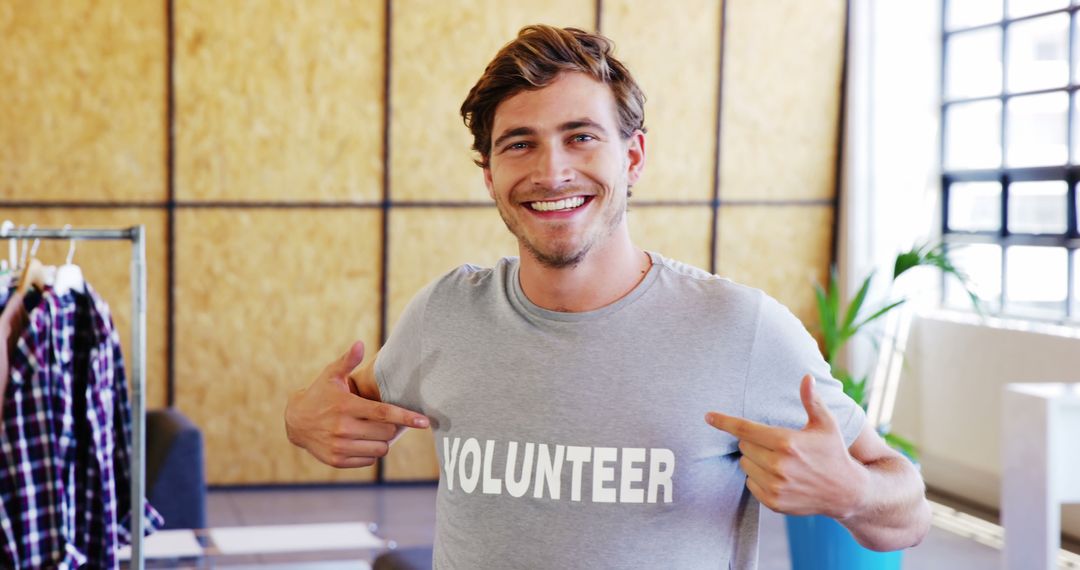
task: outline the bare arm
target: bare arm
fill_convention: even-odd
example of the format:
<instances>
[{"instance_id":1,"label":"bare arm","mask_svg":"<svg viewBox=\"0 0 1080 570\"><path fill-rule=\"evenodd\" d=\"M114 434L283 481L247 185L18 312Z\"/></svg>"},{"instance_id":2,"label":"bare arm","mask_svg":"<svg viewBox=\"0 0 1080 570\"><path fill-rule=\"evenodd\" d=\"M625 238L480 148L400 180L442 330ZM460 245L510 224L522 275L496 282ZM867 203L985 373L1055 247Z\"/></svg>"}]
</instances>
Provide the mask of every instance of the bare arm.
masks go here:
<instances>
[{"instance_id":1,"label":"bare arm","mask_svg":"<svg viewBox=\"0 0 1080 570\"><path fill-rule=\"evenodd\" d=\"M373 370L375 359L371 358L364 366L356 368L363 361L364 349L363 343L357 342L343 356L326 366L320 375L307 387L297 391L289 397L284 414L286 433L290 442L306 450L321 462L339 468L368 467L388 452L390 441L405 427L427 428L429 423L425 416L402 408L382 403Z\"/></svg>"},{"instance_id":2,"label":"bare arm","mask_svg":"<svg viewBox=\"0 0 1080 570\"><path fill-rule=\"evenodd\" d=\"M841 522L864 547L881 551L896 550L917 545L928 531L930 515L922 479L908 460L887 446L872 427L866 426L849 449L846 445L835 417L814 392L813 378L808 375L802 381L800 395L808 416L807 425L800 430L771 426L732 416L711 412L705 418L709 424L734 436L739 440L740 466L747 475L746 486L761 503L774 511L796 515L824 514Z\"/></svg>"},{"instance_id":3,"label":"bare arm","mask_svg":"<svg viewBox=\"0 0 1080 570\"><path fill-rule=\"evenodd\" d=\"M868 424L849 449L851 456L865 468L865 485L859 502L848 516L836 519L846 526L859 543L873 550L887 551L910 547L919 544L928 532L930 524L930 509L925 497L925 485L920 475L910 461L887 445Z\"/></svg>"}]
</instances>

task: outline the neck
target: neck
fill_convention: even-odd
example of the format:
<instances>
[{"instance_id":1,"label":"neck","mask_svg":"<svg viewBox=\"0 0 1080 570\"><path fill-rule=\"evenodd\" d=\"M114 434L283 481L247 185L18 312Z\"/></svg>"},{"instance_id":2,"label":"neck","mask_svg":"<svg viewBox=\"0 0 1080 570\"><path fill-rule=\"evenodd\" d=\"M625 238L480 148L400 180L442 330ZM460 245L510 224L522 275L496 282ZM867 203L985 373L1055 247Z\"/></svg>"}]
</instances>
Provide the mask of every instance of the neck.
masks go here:
<instances>
[{"instance_id":1,"label":"neck","mask_svg":"<svg viewBox=\"0 0 1080 570\"><path fill-rule=\"evenodd\" d=\"M532 303L545 309L563 312L583 312L598 309L613 303L628 294L646 276L652 261L645 252L632 244L626 224L622 223L608 239L593 248L577 266L562 268L552 268L542 264L524 248L520 248L521 262L519 276L521 286L524 293Z\"/></svg>"}]
</instances>

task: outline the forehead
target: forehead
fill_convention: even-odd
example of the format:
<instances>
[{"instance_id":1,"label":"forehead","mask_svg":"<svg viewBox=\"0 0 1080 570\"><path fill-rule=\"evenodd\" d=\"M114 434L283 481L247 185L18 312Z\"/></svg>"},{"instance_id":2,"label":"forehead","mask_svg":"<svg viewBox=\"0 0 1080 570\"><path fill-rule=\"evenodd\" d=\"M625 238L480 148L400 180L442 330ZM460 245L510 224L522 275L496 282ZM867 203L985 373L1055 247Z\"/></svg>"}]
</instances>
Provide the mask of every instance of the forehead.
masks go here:
<instances>
[{"instance_id":1,"label":"forehead","mask_svg":"<svg viewBox=\"0 0 1080 570\"><path fill-rule=\"evenodd\" d=\"M553 128L567 121L586 117L616 131L616 102L610 87L584 74L576 72L564 72L548 85L540 89L520 92L500 103L495 112L492 131L493 138L509 128L528 127L540 130Z\"/></svg>"}]
</instances>

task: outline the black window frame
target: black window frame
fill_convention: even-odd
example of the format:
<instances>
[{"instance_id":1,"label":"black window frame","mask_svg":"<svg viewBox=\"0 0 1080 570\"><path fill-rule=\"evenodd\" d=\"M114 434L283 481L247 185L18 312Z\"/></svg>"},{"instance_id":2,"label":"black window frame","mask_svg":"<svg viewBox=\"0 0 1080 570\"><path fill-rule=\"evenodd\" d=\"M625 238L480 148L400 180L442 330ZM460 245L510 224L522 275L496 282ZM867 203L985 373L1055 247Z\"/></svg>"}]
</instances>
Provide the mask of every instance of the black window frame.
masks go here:
<instances>
[{"instance_id":1,"label":"black window frame","mask_svg":"<svg viewBox=\"0 0 1080 570\"><path fill-rule=\"evenodd\" d=\"M1076 68L1080 64L1075 53L1078 5L1070 1L1068 7L1010 18L1008 8L1009 0L1002 0L1002 18L992 22L949 30L948 11L951 0L941 0L941 39L939 159L941 170L941 236L947 248L971 244L991 244L1000 246L1001 264L999 305L995 313L1002 316L1036 320L1075 321L1080 319L1076 296L1076 267L1080 253L1080 236L1077 217L1077 185L1080 181L1080 161L1074 162L1074 156L1080 156L1073 148L1080 143L1074 129L1074 117L1077 112L1075 95L1080 89ZM1008 101L1013 98L1049 93L1066 93L1068 98L1067 125L1067 156L1064 166L1007 167L1008 137ZM1064 87L1012 92L1008 91L1009 61L1008 63L1009 26L1057 14L1067 14L1069 18L1068 39L1068 59L1069 79ZM1009 312L1007 251L1012 246L1039 246L1064 248L1066 252L1066 296L1061 316L1043 318ZM996 100L1001 101L1000 134L1001 162L997 168L949 170L945 163L948 145L947 114L950 107L961 104ZM957 34L997 28L1001 30L1001 89L997 95L948 99L947 94L948 40ZM1036 181L1065 181L1067 189L1066 194L1067 229L1063 234L1030 234L1009 232L1008 225L1010 185L1014 182L1032 182ZM995 231L973 231L955 230L949 227L950 193L952 184L964 182L997 182L1001 184L1000 227ZM941 298L944 305L946 292L943 279L941 285Z\"/></svg>"}]
</instances>

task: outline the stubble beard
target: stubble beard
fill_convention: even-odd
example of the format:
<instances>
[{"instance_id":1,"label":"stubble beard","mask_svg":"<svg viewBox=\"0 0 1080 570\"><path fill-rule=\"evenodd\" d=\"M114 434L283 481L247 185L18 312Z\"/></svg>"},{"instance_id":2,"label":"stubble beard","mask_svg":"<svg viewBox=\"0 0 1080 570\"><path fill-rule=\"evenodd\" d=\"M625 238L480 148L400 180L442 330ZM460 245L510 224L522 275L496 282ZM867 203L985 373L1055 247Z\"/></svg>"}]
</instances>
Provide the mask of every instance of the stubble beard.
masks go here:
<instances>
[{"instance_id":1,"label":"stubble beard","mask_svg":"<svg viewBox=\"0 0 1080 570\"><path fill-rule=\"evenodd\" d=\"M520 244L543 266L553 269L574 268L582 262L593 247L608 239L615 231L622 221L626 211L626 203L619 207L612 208L597 235L586 235L584 244L576 251L560 248L553 251L543 251L540 246L529 239L522 228L506 210L505 205L502 201L497 200L497 208L501 217L509 231L515 236Z\"/></svg>"}]
</instances>

